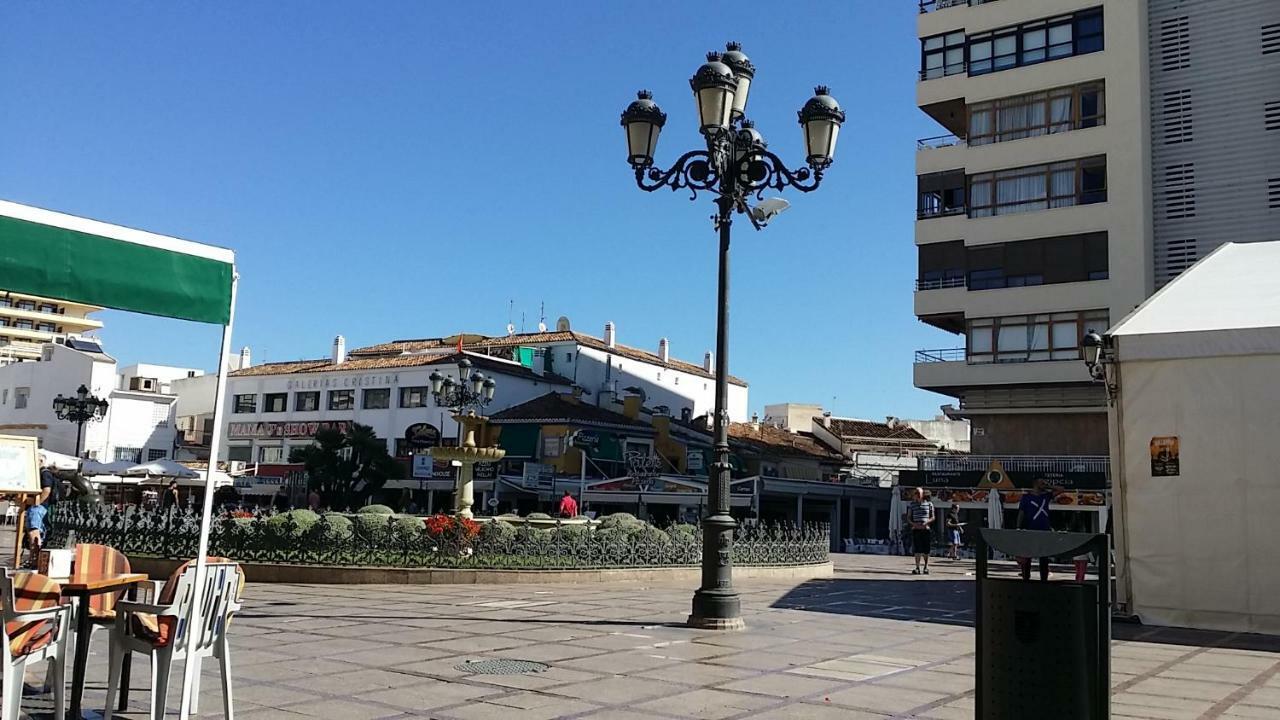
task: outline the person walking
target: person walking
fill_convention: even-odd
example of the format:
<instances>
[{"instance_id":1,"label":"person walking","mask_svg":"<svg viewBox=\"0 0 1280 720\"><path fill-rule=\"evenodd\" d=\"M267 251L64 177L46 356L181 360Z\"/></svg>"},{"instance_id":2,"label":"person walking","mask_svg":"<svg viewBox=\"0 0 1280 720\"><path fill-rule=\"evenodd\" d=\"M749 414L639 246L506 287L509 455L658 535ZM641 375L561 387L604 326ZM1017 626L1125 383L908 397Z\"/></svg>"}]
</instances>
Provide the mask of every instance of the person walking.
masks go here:
<instances>
[{"instance_id":1,"label":"person walking","mask_svg":"<svg viewBox=\"0 0 1280 720\"><path fill-rule=\"evenodd\" d=\"M929 574L928 564L932 541L932 526L935 520L935 511L929 496L923 488L915 488L913 501L909 505L906 513L908 522L911 528L912 548L916 567L912 570L912 575Z\"/></svg>"},{"instance_id":2,"label":"person walking","mask_svg":"<svg viewBox=\"0 0 1280 720\"><path fill-rule=\"evenodd\" d=\"M1017 520L1019 529L1042 531L1050 531L1051 527L1049 507L1053 496L1051 490L1041 477L1035 481L1033 490L1023 495L1020 501ZM1030 580L1031 558L1019 557L1017 561L1020 567L1023 580ZM1042 556L1039 560L1040 577L1042 581L1048 581L1050 559Z\"/></svg>"},{"instance_id":3,"label":"person walking","mask_svg":"<svg viewBox=\"0 0 1280 720\"><path fill-rule=\"evenodd\" d=\"M161 495L160 508L162 512L167 512L180 508L179 485L177 479L172 479Z\"/></svg>"},{"instance_id":4,"label":"person walking","mask_svg":"<svg viewBox=\"0 0 1280 720\"><path fill-rule=\"evenodd\" d=\"M287 485L281 484L273 498L273 506L278 513L288 512L292 507L289 491Z\"/></svg>"},{"instance_id":5,"label":"person walking","mask_svg":"<svg viewBox=\"0 0 1280 720\"><path fill-rule=\"evenodd\" d=\"M578 504L567 489L564 493L559 505L558 512L559 516L563 518L570 518L575 517L578 513Z\"/></svg>"},{"instance_id":6,"label":"person walking","mask_svg":"<svg viewBox=\"0 0 1280 720\"><path fill-rule=\"evenodd\" d=\"M51 464L40 470L40 492L25 510L26 538L28 550L28 567L35 568L38 562L45 532L45 520L51 507L57 500L59 482Z\"/></svg>"},{"instance_id":7,"label":"person walking","mask_svg":"<svg viewBox=\"0 0 1280 720\"><path fill-rule=\"evenodd\" d=\"M959 549L961 545L962 531L964 524L960 520L959 506L953 504L948 514L946 523L949 539L949 558L953 560L958 560Z\"/></svg>"}]
</instances>

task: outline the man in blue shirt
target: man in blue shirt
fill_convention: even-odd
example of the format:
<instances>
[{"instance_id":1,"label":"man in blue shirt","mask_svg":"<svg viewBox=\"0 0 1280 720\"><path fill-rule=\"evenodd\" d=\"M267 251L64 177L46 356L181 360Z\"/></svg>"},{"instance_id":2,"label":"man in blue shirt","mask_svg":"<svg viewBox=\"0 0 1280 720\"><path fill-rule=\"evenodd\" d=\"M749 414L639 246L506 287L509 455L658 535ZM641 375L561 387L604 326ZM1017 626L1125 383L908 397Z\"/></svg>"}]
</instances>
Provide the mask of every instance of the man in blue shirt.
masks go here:
<instances>
[{"instance_id":1,"label":"man in blue shirt","mask_svg":"<svg viewBox=\"0 0 1280 720\"><path fill-rule=\"evenodd\" d=\"M1033 490L1023 495L1019 504L1018 525L1020 529L1047 531L1051 530L1050 515L1049 509L1053 494L1043 479L1036 479ZM1019 557L1018 559L1023 580L1030 580L1030 558ZM1040 560L1040 575L1043 582L1049 578L1049 558L1043 556Z\"/></svg>"},{"instance_id":2,"label":"man in blue shirt","mask_svg":"<svg viewBox=\"0 0 1280 720\"><path fill-rule=\"evenodd\" d=\"M46 467L41 469L40 478L41 491L34 501L26 510L26 515L25 519L28 551L28 561L31 567L35 567L42 547L45 530L45 520L50 506L56 498L57 487L59 482L51 467Z\"/></svg>"}]
</instances>

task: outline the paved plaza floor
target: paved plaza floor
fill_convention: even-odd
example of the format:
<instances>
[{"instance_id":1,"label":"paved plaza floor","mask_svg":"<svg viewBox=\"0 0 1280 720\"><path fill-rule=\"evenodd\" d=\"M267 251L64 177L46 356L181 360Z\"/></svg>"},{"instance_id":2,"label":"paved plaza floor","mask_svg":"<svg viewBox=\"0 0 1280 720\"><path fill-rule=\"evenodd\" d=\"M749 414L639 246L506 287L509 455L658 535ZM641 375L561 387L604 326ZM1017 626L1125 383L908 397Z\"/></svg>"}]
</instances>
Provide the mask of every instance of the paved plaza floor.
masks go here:
<instances>
[{"instance_id":1,"label":"paved plaza floor","mask_svg":"<svg viewBox=\"0 0 1280 720\"><path fill-rule=\"evenodd\" d=\"M236 716L244 720L324 718L359 720L418 717L444 720L586 718L628 720L666 718L961 719L973 719L972 562L939 563L927 578L904 573L906 559L839 555L834 578L801 582L753 581L741 587L747 631L731 634L683 628L692 588L686 585L374 586L249 585L245 609L232 626ZM1113 657L1113 718L1280 718L1280 639L1118 625ZM105 696L106 632L94 639L85 708L102 709ZM479 675L467 664L487 660L524 660L547 664L546 671L512 675ZM126 718L146 718L149 671L145 660L134 663L135 686ZM200 717L221 717L220 682L211 662L205 668ZM34 694L25 700L33 718L47 718L48 699ZM175 680L170 700L176 708L178 692Z\"/></svg>"}]
</instances>

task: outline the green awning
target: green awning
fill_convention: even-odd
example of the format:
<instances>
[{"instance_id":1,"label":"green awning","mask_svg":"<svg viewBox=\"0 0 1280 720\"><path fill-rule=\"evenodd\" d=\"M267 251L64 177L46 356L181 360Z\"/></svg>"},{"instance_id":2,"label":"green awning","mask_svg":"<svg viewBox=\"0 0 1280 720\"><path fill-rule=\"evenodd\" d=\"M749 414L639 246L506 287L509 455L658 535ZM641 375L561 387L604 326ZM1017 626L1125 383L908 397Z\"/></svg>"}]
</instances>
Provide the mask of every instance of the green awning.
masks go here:
<instances>
[{"instance_id":1,"label":"green awning","mask_svg":"<svg viewBox=\"0 0 1280 720\"><path fill-rule=\"evenodd\" d=\"M230 315L234 257L233 251L0 200L0 288L15 292L147 314L224 325L228 323Z\"/></svg>"},{"instance_id":2,"label":"green awning","mask_svg":"<svg viewBox=\"0 0 1280 720\"><path fill-rule=\"evenodd\" d=\"M499 447L506 451L507 457L516 458L536 458L541 426L536 424L522 424L514 425L502 424L499 436Z\"/></svg>"}]
</instances>

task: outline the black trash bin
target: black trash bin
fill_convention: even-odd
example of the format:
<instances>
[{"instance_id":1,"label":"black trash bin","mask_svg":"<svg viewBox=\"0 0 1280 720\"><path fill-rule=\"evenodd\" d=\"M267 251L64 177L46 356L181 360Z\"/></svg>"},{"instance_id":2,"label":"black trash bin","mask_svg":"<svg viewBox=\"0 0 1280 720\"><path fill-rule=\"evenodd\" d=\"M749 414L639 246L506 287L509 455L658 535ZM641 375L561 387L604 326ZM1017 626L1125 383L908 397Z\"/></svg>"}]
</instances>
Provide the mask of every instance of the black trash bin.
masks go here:
<instances>
[{"instance_id":1,"label":"black trash bin","mask_svg":"<svg viewBox=\"0 0 1280 720\"><path fill-rule=\"evenodd\" d=\"M1109 542L1106 534L1060 533L1040 531L984 529L979 532L975 612L976 638L975 672L976 676L975 717L980 720L1105 720L1109 718L1110 633L1110 567ZM1098 561L1098 582L1049 581L988 577L987 546L1011 556L1036 559L1078 556L1090 551Z\"/></svg>"}]
</instances>

